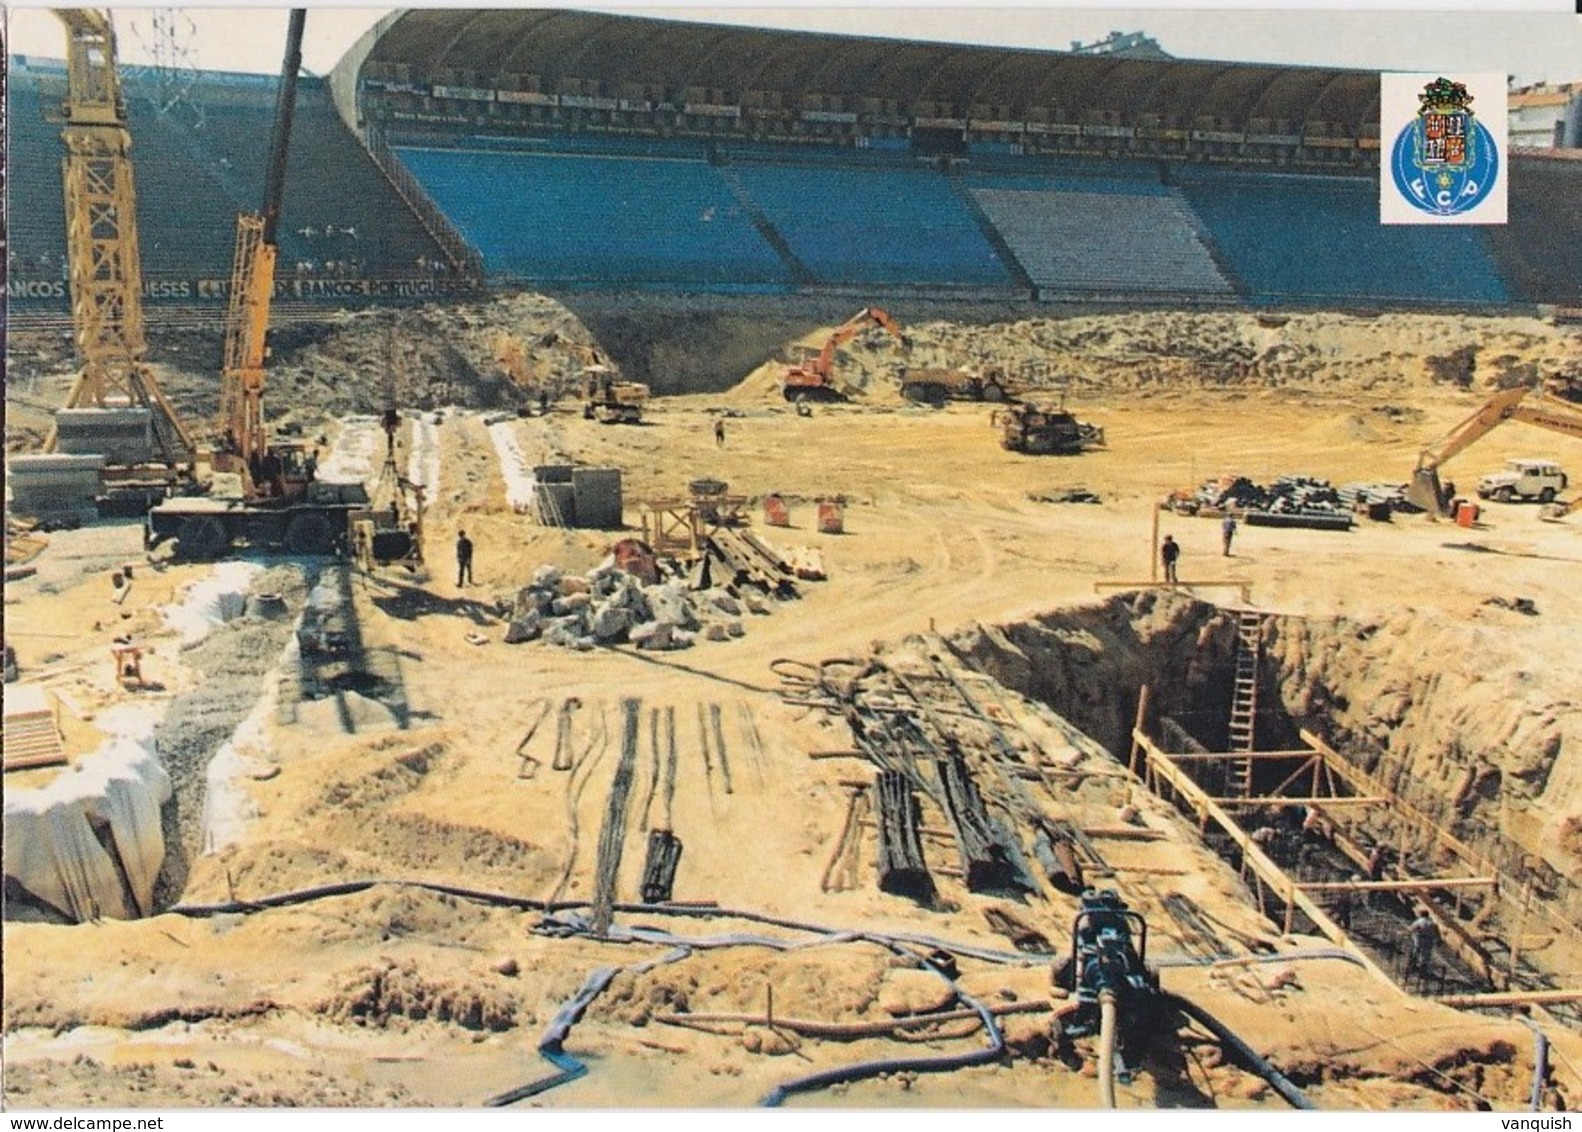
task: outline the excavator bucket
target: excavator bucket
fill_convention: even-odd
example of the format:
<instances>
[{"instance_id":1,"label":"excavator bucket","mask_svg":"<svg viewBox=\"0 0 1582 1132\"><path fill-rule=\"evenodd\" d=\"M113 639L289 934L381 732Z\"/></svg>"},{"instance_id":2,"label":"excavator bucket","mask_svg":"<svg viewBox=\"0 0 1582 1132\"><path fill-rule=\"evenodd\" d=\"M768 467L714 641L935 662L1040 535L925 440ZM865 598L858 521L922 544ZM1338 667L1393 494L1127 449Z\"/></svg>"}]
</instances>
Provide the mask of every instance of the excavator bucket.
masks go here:
<instances>
[{"instance_id":1,"label":"excavator bucket","mask_svg":"<svg viewBox=\"0 0 1582 1132\"><path fill-rule=\"evenodd\" d=\"M1448 502L1436 470L1431 468L1415 470L1412 480L1406 486L1406 500L1435 516L1444 514Z\"/></svg>"}]
</instances>

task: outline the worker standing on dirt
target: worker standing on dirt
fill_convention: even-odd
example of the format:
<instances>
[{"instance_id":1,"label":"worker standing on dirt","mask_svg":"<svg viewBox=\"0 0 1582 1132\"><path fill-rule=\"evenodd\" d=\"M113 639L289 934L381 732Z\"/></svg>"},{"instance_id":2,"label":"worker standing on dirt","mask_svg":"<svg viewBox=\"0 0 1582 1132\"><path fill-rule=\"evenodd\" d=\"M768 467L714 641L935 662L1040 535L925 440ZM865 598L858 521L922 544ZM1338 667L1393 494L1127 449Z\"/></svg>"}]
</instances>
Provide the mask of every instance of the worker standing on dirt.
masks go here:
<instances>
[{"instance_id":1,"label":"worker standing on dirt","mask_svg":"<svg viewBox=\"0 0 1582 1132\"><path fill-rule=\"evenodd\" d=\"M458 572L457 587L473 582L472 564L473 560L473 543L467 536L464 530L459 530L456 545L456 553Z\"/></svg>"},{"instance_id":2,"label":"worker standing on dirt","mask_svg":"<svg viewBox=\"0 0 1582 1132\"><path fill-rule=\"evenodd\" d=\"M714 436L716 447L723 447L725 442L725 427L723 417L717 417L714 424Z\"/></svg>"},{"instance_id":3,"label":"worker standing on dirt","mask_svg":"<svg viewBox=\"0 0 1582 1132\"><path fill-rule=\"evenodd\" d=\"M1180 553L1180 548L1171 535L1166 534L1160 548L1160 556L1164 569L1165 581L1170 584L1177 584L1177 563Z\"/></svg>"},{"instance_id":4,"label":"worker standing on dirt","mask_svg":"<svg viewBox=\"0 0 1582 1132\"><path fill-rule=\"evenodd\" d=\"M1231 548L1238 524L1236 518L1231 512L1227 511L1222 520L1222 543L1224 556L1231 556Z\"/></svg>"}]
</instances>

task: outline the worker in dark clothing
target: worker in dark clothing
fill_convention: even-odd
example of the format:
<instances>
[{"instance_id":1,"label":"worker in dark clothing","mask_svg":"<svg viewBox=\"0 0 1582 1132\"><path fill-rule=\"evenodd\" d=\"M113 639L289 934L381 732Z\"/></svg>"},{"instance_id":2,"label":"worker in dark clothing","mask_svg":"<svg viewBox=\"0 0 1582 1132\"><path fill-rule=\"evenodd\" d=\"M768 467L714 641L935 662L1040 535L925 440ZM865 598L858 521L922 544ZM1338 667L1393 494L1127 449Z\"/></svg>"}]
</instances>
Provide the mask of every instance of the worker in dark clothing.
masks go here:
<instances>
[{"instance_id":1,"label":"worker in dark clothing","mask_svg":"<svg viewBox=\"0 0 1582 1132\"><path fill-rule=\"evenodd\" d=\"M1236 533L1238 524L1234 515L1227 510L1222 520L1222 543L1224 556L1230 556L1233 539Z\"/></svg>"},{"instance_id":2,"label":"worker in dark clothing","mask_svg":"<svg viewBox=\"0 0 1582 1132\"><path fill-rule=\"evenodd\" d=\"M725 430L724 419L721 417L715 419L714 428L714 438L717 447L723 447L725 440Z\"/></svg>"},{"instance_id":3,"label":"worker in dark clothing","mask_svg":"<svg viewBox=\"0 0 1582 1132\"><path fill-rule=\"evenodd\" d=\"M1336 924L1347 932L1351 931L1353 914L1359 892L1355 888L1348 887L1339 891L1333 909L1333 918ZM1354 873L1348 880L1348 884L1356 884L1361 878Z\"/></svg>"},{"instance_id":4,"label":"worker in dark clothing","mask_svg":"<svg viewBox=\"0 0 1582 1132\"><path fill-rule=\"evenodd\" d=\"M1385 847L1381 844L1375 844L1369 854L1367 861L1367 879L1371 882L1379 882L1385 878L1387 859L1387 853ZM1371 890L1364 894L1363 903L1365 907L1373 907L1373 891Z\"/></svg>"},{"instance_id":5,"label":"worker in dark clothing","mask_svg":"<svg viewBox=\"0 0 1582 1132\"><path fill-rule=\"evenodd\" d=\"M1178 582L1177 571L1177 563L1180 553L1180 547L1168 533L1164 538L1160 548L1160 555L1166 582L1172 584Z\"/></svg>"},{"instance_id":6,"label":"worker in dark clothing","mask_svg":"<svg viewBox=\"0 0 1582 1132\"><path fill-rule=\"evenodd\" d=\"M458 532L456 547L456 553L458 572L457 587L473 582L472 566L473 560L473 544L463 530Z\"/></svg>"},{"instance_id":7,"label":"worker in dark clothing","mask_svg":"<svg viewBox=\"0 0 1582 1132\"><path fill-rule=\"evenodd\" d=\"M1425 908L1419 908L1417 918L1412 921L1408 928L1408 953L1406 975L1408 979L1415 975L1425 979L1429 976L1432 955L1439 940L1439 930Z\"/></svg>"}]
</instances>

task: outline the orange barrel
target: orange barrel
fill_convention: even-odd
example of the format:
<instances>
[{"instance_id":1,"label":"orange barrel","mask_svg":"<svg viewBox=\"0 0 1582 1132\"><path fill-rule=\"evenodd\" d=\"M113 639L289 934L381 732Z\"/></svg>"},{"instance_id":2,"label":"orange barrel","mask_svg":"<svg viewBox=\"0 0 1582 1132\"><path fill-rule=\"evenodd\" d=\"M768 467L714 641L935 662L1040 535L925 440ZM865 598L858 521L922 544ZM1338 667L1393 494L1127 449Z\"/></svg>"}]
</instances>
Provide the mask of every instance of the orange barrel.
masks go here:
<instances>
[{"instance_id":1,"label":"orange barrel","mask_svg":"<svg viewBox=\"0 0 1582 1132\"><path fill-rule=\"evenodd\" d=\"M770 494L764 498L763 503L764 523L769 526L784 527L790 527L788 510L784 500L776 494Z\"/></svg>"},{"instance_id":2,"label":"orange barrel","mask_svg":"<svg viewBox=\"0 0 1582 1132\"><path fill-rule=\"evenodd\" d=\"M843 505L840 501L829 500L819 501L817 519L818 529L821 533L832 534L843 533Z\"/></svg>"},{"instance_id":3,"label":"orange barrel","mask_svg":"<svg viewBox=\"0 0 1582 1132\"><path fill-rule=\"evenodd\" d=\"M1455 519L1457 525L1466 528L1471 528L1477 519L1480 511L1478 504L1467 501L1461 501L1457 507Z\"/></svg>"}]
</instances>

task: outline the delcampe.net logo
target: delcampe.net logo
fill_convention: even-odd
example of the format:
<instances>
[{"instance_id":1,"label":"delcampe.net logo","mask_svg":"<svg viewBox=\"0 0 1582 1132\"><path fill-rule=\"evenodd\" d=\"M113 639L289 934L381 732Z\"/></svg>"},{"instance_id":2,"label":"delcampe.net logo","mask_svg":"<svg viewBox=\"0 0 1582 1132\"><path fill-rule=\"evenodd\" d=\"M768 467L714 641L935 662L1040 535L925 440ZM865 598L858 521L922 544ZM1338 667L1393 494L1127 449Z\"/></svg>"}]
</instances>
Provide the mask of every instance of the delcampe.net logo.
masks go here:
<instances>
[{"instance_id":1,"label":"delcampe.net logo","mask_svg":"<svg viewBox=\"0 0 1582 1132\"><path fill-rule=\"evenodd\" d=\"M1385 73L1381 77L1381 122L1380 221L1386 224L1503 224L1507 221L1506 170L1506 80L1503 74L1484 73L1456 75Z\"/></svg>"}]
</instances>

